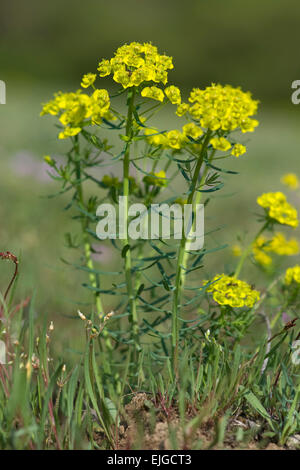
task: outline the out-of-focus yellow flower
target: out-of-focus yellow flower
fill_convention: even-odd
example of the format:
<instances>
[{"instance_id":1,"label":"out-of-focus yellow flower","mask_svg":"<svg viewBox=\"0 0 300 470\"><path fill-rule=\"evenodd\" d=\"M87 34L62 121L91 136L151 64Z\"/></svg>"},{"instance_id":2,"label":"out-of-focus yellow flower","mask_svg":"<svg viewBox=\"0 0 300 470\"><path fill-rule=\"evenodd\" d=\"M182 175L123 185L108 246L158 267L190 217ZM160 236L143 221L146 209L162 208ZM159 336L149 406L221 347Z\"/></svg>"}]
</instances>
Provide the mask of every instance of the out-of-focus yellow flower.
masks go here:
<instances>
[{"instance_id":1,"label":"out-of-focus yellow flower","mask_svg":"<svg viewBox=\"0 0 300 470\"><path fill-rule=\"evenodd\" d=\"M300 266L298 265L296 265L296 266L288 268L286 271L285 276L285 282L288 286L289 285L293 282L300 284Z\"/></svg>"},{"instance_id":2,"label":"out-of-focus yellow flower","mask_svg":"<svg viewBox=\"0 0 300 470\"><path fill-rule=\"evenodd\" d=\"M287 240L283 234L278 232L274 236L270 241L270 242L267 247L268 251L271 251L277 254L282 256L287 255L285 256L297 255L299 252L299 244L297 240L298 239L293 238L289 240Z\"/></svg>"},{"instance_id":3,"label":"out-of-focus yellow flower","mask_svg":"<svg viewBox=\"0 0 300 470\"><path fill-rule=\"evenodd\" d=\"M287 240L283 234L278 232L269 240L262 235L257 238L253 245L253 252L255 260L260 264L264 266L268 266L272 264L272 258L266 253L274 253L281 256L290 256L298 254L299 250L299 245L297 240L293 238L294 239Z\"/></svg>"},{"instance_id":4,"label":"out-of-focus yellow flower","mask_svg":"<svg viewBox=\"0 0 300 470\"><path fill-rule=\"evenodd\" d=\"M231 145L229 141L223 137L215 137L211 139L210 138L210 143L213 147L214 149L222 151L228 151L231 147Z\"/></svg>"},{"instance_id":5,"label":"out-of-focus yellow flower","mask_svg":"<svg viewBox=\"0 0 300 470\"><path fill-rule=\"evenodd\" d=\"M144 131L145 135L147 136L147 140L151 145L167 147L168 145L168 140L165 134L163 133L159 133L157 129L153 128L146 128Z\"/></svg>"},{"instance_id":6,"label":"out-of-focus yellow flower","mask_svg":"<svg viewBox=\"0 0 300 470\"><path fill-rule=\"evenodd\" d=\"M150 185L161 187L166 187L168 184L168 179L167 179L165 171L161 170L162 171L151 173L150 175L146 175L143 179L144 182Z\"/></svg>"},{"instance_id":7,"label":"out-of-focus yellow flower","mask_svg":"<svg viewBox=\"0 0 300 470\"><path fill-rule=\"evenodd\" d=\"M257 198L257 203L267 211L269 218L273 219L281 224L290 226L294 228L298 227L298 214L296 209L292 205L287 202L286 197L282 192L276 192L274 193L265 193Z\"/></svg>"},{"instance_id":8,"label":"out-of-focus yellow flower","mask_svg":"<svg viewBox=\"0 0 300 470\"><path fill-rule=\"evenodd\" d=\"M164 93L160 88L153 86L151 87L145 87L141 92L141 96L149 98L163 102L164 98Z\"/></svg>"},{"instance_id":9,"label":"out-of-focus yellow flower","mask_svg":"<svg viewBox=\"0 0 300 470\"><path fill-rule=\"evenodd\" d=\"M222 274L220 275L216 275L212 281L204 281L204 286L210 282L212 284L207 288L207 292L213 293L213 298L218 304L223 305L228 305L234 308L246 307L251 308L259 300L260 296L259 292L253 289L249 284L244 281L239 280L232 276Z\"/></svg>"},{"instance_id":10,"label":"out-of-focus yellow flower","mask_svg":"<svg viewBox=\"0 0 300 470\"><path fill-rule=\"evenodd\" d=\"M181 206L185 206L183 205L187 204L187 199L185 199L178 197L180 198L176 198L174 202L175 203L180 204Z\"/></svg>"},{"instance_id":11,"label":"out-of-focus yellow flower","mask_svg":"<svg viewBox=\"0 0 300 470\"><path fill-rule=\"evenodd\" d=\"M292 173L288 173L288 174L283 175L281 179L282 184L283 184L289 187L290 189L295 190L299 188L299 180L296 174Z\"/></svg>"},{"instance_id":12,"label":"out-of-focus yellow flower","mask_svg":"<svg viewBox=\"0 0 300 470\"><path fill-rule=\"evenodd\" d=\"M231 154L236 157L238 157L243 154L246 153L246 147L243 145L238 143L236 144L235 144L232 150Z\"/></svg>"},{"instance_id":13,"label":"out-of-focus yellow flower","mask_svg":"<svg viewBox=\"0 0 300 470\"><path fill-rule=\"evenodd\" d=\"M173 85L168 87L164 89L165 94L172 104L175 104L180 105L181 103L181 93L179 88Z\"/></svg>"},{"instance_id":14,"label":"out-of-focus yellow flower","mask_svg":"<svg viewBox=\"0 0 300 470\"><path fill-rule=\"evenodd\" d=\"M232 249L232 252L233 256L238 257L240 257L242 253L242 250L240 245L238 244L234 244L236 245L233 245L231 249Z\"/></svg>"},{"instance_id":15,"label":"out-of-focus yellow flower","mask_svg":"<svg viewBox=\"0 0 300 470\"><path fill-rule=\"evenodd\" d=\"M263 236L261 234L255 241L252 248L253 254L256 261L258 263L263 266L267 267L271 265L272 263L272 258L266 253L268 245L267 239Z\"/></svg>"},{"instance_id":16,"label":"out-of-focus yellow flower","mask_svg":"<svg viewBox=\"0 0 300 470\"><path fill-rule=\"evenodd\" d=\"M97 75L92 73L88 73L83 76L81 84L81 87L86 88L87 88L93 84L94 84L95 81L97 77Z\"/></svg>"},{"instance_id":17,"label":"out-of-focus yellow flower","mask_svg":"<svg viewBox=\"0 0 300 470\"><path fill-rule=\"evenodd\" d=\"M47 155L45 157L44 155L44 160L48 165L52 166L56 163L55 162L51 157L52 156Z\"/></svg>"}]
</instances>

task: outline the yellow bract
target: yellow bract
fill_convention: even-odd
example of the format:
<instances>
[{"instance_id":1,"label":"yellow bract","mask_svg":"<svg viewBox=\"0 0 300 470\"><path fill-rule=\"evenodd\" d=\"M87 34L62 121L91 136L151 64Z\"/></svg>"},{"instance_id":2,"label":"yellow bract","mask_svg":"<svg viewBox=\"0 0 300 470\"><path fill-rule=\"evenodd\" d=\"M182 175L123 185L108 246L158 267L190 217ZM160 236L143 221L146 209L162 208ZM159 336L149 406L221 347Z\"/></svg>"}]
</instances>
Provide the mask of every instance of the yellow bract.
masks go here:
<instances>
[{"instance_id":1,"label":"yellow bract","mask_svg":"<svg viewBox=\"0 0 300 470\"><path fill-rule=\"evenodd\" d=\"M154 86L150 87L146 87L142 90L141 95L142 97L146 97L157 100L163 102L164 98L164 92L160 89L157 87Z\"/></svg>"},{"instance_id":2,"label":"yellow bract","mask_svg":"<svg viewBox=\"0 0 300 470\"><path fill-rule=\"evenodd\" d=\"M228 151L231 147L231 145L229 141L223 137L215 137L210 140L210 144L212 145L214 149L222 151Z\"/></svg>"},{"instance_id":3,"label":"yellow bract","mask_svg":"<svg viewBox=\"0 0 300 470\"><path fill-rule=\"evenodd\" d=\"M165 87L164 93L165 91L165 94L172 104L175 104L180 105L181 103L181 93L179 88L175 86L170 86L166 88Z\"/></svg>"},{"instance_id":4,"label":"yellow bract","mask_svg":"<svg viewBox=\"0 0 300 470\"><path fill-rule=\"evenodd\" d=\"M216 275L211 282L212 284L207 288L207 292L212 292L214 300L221 305L226 305L230 306L234 308L245 307L251 307L259 300L260 296L259 292L253 289L250 285L243 281L239 280L232 276L222 274L220 275ZM210 281L205 281L204 284L205 285Z\"/></svg>"},{"instance_id":5,"label":"yellow bract","mask_svg":"<svg viewBox=\"0 0 300 470\"><path fill-rule=\"evenodd\" d=\"M197 124L191 122L186 124L182 127L183 133L186 136L192 137L195 140L199 138L203 133L202 129L196 125Z\"/></svg>"}]
</instances>

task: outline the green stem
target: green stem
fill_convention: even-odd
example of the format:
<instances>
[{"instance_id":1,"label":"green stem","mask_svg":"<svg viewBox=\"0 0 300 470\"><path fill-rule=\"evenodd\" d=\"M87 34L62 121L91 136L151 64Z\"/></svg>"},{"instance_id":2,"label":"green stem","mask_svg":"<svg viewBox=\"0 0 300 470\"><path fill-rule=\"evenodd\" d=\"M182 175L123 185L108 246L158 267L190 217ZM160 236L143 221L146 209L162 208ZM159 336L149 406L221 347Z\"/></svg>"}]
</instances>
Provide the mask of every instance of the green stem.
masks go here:
<instances>
[{"instance_id":1,"label":"green stem","mask_svg":"<svg viewBox=\"0 0 300 470\"><path fill-rule=\"evenodd\" d=\"M252 251L253 244L264 231L267 227L268 226L268 222L263 225L263 226L258 232L255 237L253 241L249 244L243 252L241 256L238 264L234 274L234 275L237 279L239 275L246 260L251 253Z\"/></svg>"},{"instance_id":2,"label":"green stem","mask_svg":"<svg viewBox=\"0 0 300 470\"><path fill-rule=\"evenodd\" d=\"M131 88L128 93L128 102L127 100L128 109L126 127L127 147L124 155L123 164L123 196L125 197L124 202L124 213L123 217L125 230L124 247L129 246L128 227L128 217L129 195L129 178L130 156L130 150L132 141L133 125L133 116L135 93L135 88ZM139 332L137 312L135 292L133 286L131 253L130 248L126 250L125 259L125 276L129 301L129 310L130 314L129 318L132 326L132 337L136 350L139 350Z\"/></svg>"},{"instance_id":3,"label":"green stem","mask_svg":"<svg viewBox=\"0 0 300 470\"><path fill-rule=\"evenodd\" d=\"M183 263L186 249L187 239L183 227L182 235L177 258L178 259L176 268L175 287L173 296L172 317L172 344L173 364L175 375L176 377L178 374L178 358L179 336L179 314L183 285L182 280L184 268ZM189 194L187 201L188 205L193 203L195 194L197 190L199 176L205 154L209 141L211 135L210 131L208 131L204 140L200 154L196 164L193 176ZM195 206L193 205L193 213Z\"/></svg>"},{"instance_id":4,"label":"green stem","mask_svg":"<svg viewBox=\"0 0 300 470\"><path fill-rule=\"evenodd\" d=\"M182 288L184 287L186 270L188 265L189 256L190 256L189 250L189 246L191 242L187 240L182 264L184 269L182 271L182 278L181 280L182 284ZM195 197L193 205L193 213L198 204L200 204L202 197L203 193L197 191ZM201 187L205 180L208 172L209 167L206 164L204 171L200 180L199 187ZM213 160L216 150L213 150L209 158L209 163ZM194 228L195 222L194 220L193 224L192 231Z\"/></svg>"},{"instance_id":5,"label":"green stem","mask_svg":"<svg viewBox=\"0 0 300 470\"><path fill-rule=\"evenodd\" d=\"M82 208L85 208L84 202L82 182L81 179L81 167L79 145L79 140L77 135L75 138L75 147L76 159L75 163L76 173L76 186L78 198L78 201ZM89 269L93 270L94 268L93 262L91 256L91 246L89 240L89 236L87 232L89 221L87 217L83 218L81 223L83 239L84 250L86 265ZM104 316L104 311L100 295L97 291L94 295L95 299L96 309L97 314L101 320ZM94 273L90 272L89 275L89 279L92 287L97 288L97 278Z\"/></svg>"}]
</instances>

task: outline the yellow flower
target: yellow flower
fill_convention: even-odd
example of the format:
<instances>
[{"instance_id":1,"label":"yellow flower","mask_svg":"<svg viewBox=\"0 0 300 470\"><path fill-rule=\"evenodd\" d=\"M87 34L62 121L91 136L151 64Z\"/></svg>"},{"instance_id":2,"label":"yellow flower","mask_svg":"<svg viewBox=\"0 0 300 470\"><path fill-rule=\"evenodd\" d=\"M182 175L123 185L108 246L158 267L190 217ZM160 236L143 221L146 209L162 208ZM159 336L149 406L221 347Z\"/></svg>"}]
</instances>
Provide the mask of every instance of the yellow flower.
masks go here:
<instances>
[{"instance_id":1,"label":"yellow flower","mask_svg":"<svg viewBox=\"0 0 300 470\"><path fill-rule=\"evenodd\" d=\"M236 157L238 157L246 152L246 147L244 145L240 144L236 143L238 144L235 144L232 150L231 154Z\"/></svg>"},{"instance_id":2,"label":"yellow flower","mask_svg":"<svg viewBox=\"0 0 300 470\"><path fill-rule=\"evenodd\" d=\"M64 139L70 137L72 137L80 133L82 129L78 127L77 128L67 127L63 130L65 131L60 132L59 137L59 139Z\"/></svg>"},{"instance_id":3,"label":"yellow flower","mask_svg":"<svg viewBox=\"0 0 300 470\"><path fill-rule=\"evenodd\" d=\"M211 139L210 138L210 143L213 147L214 149L222 151L226 151L230 149L231 147L231 145L229 141L223 137L215 137Z\"/></svg>"},{"instance_id":4,"label":"yellow flower","mask_svg":"<svg viewBox=\"0 0 300 470\"><path fill-rule=\"evenodd\" d=\"M238 244L236 244L232 246L232 252L233 256L238 257L240 257L242 253L242 250L240 245Z\"/></svg>"},{"instance_id":5,"label":"yellow flower","mask_svg":"<svg viewBox=\"0 0 300 470\"><path fill-rule=\"evenodd\" d=\"M96 79L97 75L92 73L89 73L84 75L81 83L81 87L86 88L87 88L93 84L95 84L94 83Z\"/></svg>"},{"instance_id":6,"label":"yellow flower","mask_svg":"<svg viewBox=\"0 0 300 470\"><path fill-rule=\"evenodd\" d=\"M161 187L164 187L168 185L168 179L167 179L165 171L161 170L161 171L153 173L144 177L143 180L146 183L150 185Z\"/></svg>"},{"instance_id":7,"label":"yellow flower","mask_svg":"<svg viewBox=\"0 0 300 470\"><path fill-rule=\"evenodd\" d=\"M180 149L184 140L185 140L184 135L179 132L181 131L176 130L172 130L168 132L167 135L168 146L174 149Z\"/></svg>"},{"instance_id":8,"label":"yellow flower","mask_svg":"<svg viewBox=\"0 0 300 470\"><path fill-rule=\"evenodd\" d=\"M181 93L179 88L175 86L170 86L166 88L165 87L164 93L165 91L165 94L172 104L175 104L180 105L181 103Z\"/></svg>"},{"instance_id":9,"label":"yellow flower","mask_svg":"<svg viewBox=\"0 0 300 470\"><path fill-rule=\"evenodd\" d=\"M197 124L191 122L186 124L182 127L183 133L186 136L192 137L195 140L199 138L203 133L202 129L196 125Z\"/></svg>"},{"instance_id":10,"label":"yellow flower","mask_svg":"<svg viewBox=\"0 0 300 470\"><path fill-rule=\"evenodd\" d=\"M186 103L181 103L177 108L176 114L180 117L187 113L187 112L189 109L189 105Z\"/></svg>"},{"instance_id":11,"label":"yellow flower","mask_svg":"<svg viewBox=\"0 0 300 470\"><path fill-rule=\"evenodd\" d=\"M254 257L257 263L261 265L266 267L271 265L272 263L272 258L264 252L269 250L268 249L268 243L265 237L263 236L259 236L253 244L253 249L252 247Z\"/></svg>"},{"instance_id":12,"label":"yellow flower","mask_svg":"<svg viewBox=\"0 0 300 470\"><path fill-rule=\"evenodd\" d=\"M113 76L114 81L121 84L124 87L122 88L127 88L131 86L130 73L124 68L126 67L123 67L116 69Z\"/></svg>"},{"instance_id":13,"label":"yellow flower","mask_svg":"<svg viewBox=\"0 0 300 470\"><path fill-rule=\"evenodd\" d=\"M299 181L297 175L293 173L290 173L283 175L281 179L282 184L286 185L287 186L291 189L295 190L299 188Z\"/></svg>"},{"instance_id":14,"label":"yellow flower","mask_svg":"<svg viewBox=\"0 0 300 470\"><path fill-rule=\"evenodd\" d=\"M265 193L257 198L257 203L262 207L268 212L268 216L281 224L290 226L294 228L298 227L298 217L297 210L290 204L286 201L286 197L283 193L279 192L273 193Z\"/></svg>"},{"instance_id":15,"label":"yellow flower","mask_svg":"<svg viewBox=\"0 0 300 470\"><path fill-rule=\"evenodd\" d=\"M110 75L111 71L111 67L110 62L111 61L103 59L99 64L97 69L99 72L100 77L104 77L108 75Z\"/></svg>"},{"instance_id":16,"label":"yellow flower","mask_svg":"<svg viewBox=\"0 0 300 470\"><path fill-rule=\"evenodd\" d=\"M293 282L300 284L300 266L298 265L295 266L287 269L285 275L285 282L288 286L289 285Z\"/></svg>"},{"instance_id":17,"label":"yellow flower","mask_svg":"<svg viewBox=\"0 0 300 470\"><path fill-rule=\"evenodd\" d=\"M258 124L258 121L250 118L257 112L258 101L253 100L249 92L245 93L239 88L234 88L228 85L224 86L217 84L213 84L203 90L195 87L190 94L189 100L192 104L188 110L193 119L198 120L202 127L209 129L213 131L220 129L227 131L232 131L239 128L244 132L252 132Z\"/></svg>"},{"instance_id":18,"label":"yellow flower","mask_svg":"<svg viewBox=\"0 0 300 470\"><path fill-rule=\"evenodd\" d=\"M141 91L141 95L142 97L146 97L157 100L162 102L164 99L164 92L160 89L157 87L154 86L150 87L146 87Z\"/></svg>"},{"instance_id":19,"label":"yellow flower","mask_svg":"<svg viewBox=\"0 0 300 470\"><path fill-rule=\"evenodd\" d=\"M45 157L44 155L44 160L48 165L53 166L55 165L55 161L48 155L46 155Z\"/></svg>"},{"instance_id":20,"label":"yellow flower","mask_svg":"<svg viewBox=\"0 0 300 470\"><path fill-rule=\"evenodd\" d=\"M232 276L223 274L219 275L216 275L208 287L206 292L213 293L213 298L218 304L223 305L228 305L234 308L247 307L252 308L255 303L259 300L260 296L259 292L253 289L249 284L244 281L239 280ZM204 281L204 285L208 285L209 281Z\"/></svg>"},{"instance_id":21,"label":"yellow flower","mask_svg":"<svg viewBox=\"0 0 300 470\"><path fill-rule=\"evenodd\" d=\"M278 232L269 240L262 235L257 238L253 245L253 252L255 260L261 265L268 266L272 264L272 259L267 253L271 252L281 256L289 256L298 254L299 250L299 245L297 240L293 239L287 240L283 234Z\"/></svg>"},{"instance_id":22,"label":"yellow flower","mask_svg":"<svg viewBox=\"0 0 300 470\"><path fill-rule=\"evenodd\" d=\"M167 147L168 143L168 140L165 134L159 133L158 134L158 130L154 128L146 128L144 131L145 135L147 136L147 140L151 145Z\"/></svg>"}]
</instances>

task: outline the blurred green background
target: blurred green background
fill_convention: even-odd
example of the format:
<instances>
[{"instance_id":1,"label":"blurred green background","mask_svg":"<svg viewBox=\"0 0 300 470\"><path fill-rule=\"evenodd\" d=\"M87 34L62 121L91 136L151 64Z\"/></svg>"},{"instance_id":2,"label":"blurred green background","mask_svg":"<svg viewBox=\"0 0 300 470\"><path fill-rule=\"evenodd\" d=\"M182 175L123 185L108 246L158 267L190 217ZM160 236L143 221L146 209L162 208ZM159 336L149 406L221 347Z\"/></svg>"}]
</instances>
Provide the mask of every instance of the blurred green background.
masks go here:
<instances>
[{"instance_id":1,"label":"blurred green background","mask_svg":"<svg viewBox=\"0 0 300 470\"><path fill-rule=\"evenodd\" d=\"M170 74L170 82L180 85L186 92L194 86L202 87L212 82L229 83L251 91L256 99L261 101L259 117L261 124L256 132L250 136L247 155L230 161L227 166L239 172L239 176L226 177L226 187L215 198L207 215L207 227L212 230L220 226L222 230L213 234L213 242L233 244L238 233L255 231L255 198L260 192L282 190L279 177L286 172L296 172L300 177L299 152L300 107L291 104L291 82L300 78L299 44L300 40L300 0L184 0L115 0L111 2L99 0L53 0L46 2L35 0L5 0L0 7L0 79L5 81L7 86L7 105L0 105L1 155L0 178L0 251L9 250L21 256L21 273L17 293L19 300L36 289L38 311L49 316L74 315L77 308L75 302L86 299L81 279L62 264L59 258L71 256L64 246L64 233L74 228L63 208L63 199L49 199L45 196L59 189L48 179L42 160L43 154L61 155L67 144L57 141L53 120L39 117L40 103L47 101L56 90L70 91L79 87L82 73L95 71L99 60L111 56L116 48L123 43L133 41L151 41L174 59L175 68ZM230 262L231 255L229 250L211 256L211 268L219 272ZM109 250L99 258L104 266L109 266L115 262ZM162 128L172 128L174 117L164 113L162 117ZM2 264L0 268L0 279L3 286L11 268ZM299 208L299 193L289 193L289 199Z\"/></svg>"}]
</instances>

